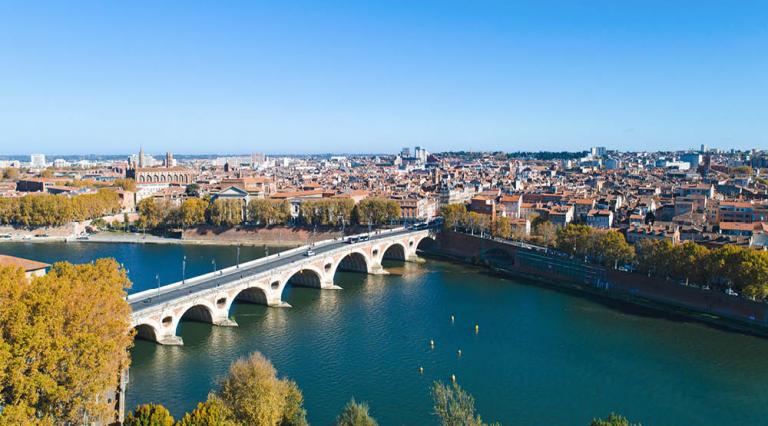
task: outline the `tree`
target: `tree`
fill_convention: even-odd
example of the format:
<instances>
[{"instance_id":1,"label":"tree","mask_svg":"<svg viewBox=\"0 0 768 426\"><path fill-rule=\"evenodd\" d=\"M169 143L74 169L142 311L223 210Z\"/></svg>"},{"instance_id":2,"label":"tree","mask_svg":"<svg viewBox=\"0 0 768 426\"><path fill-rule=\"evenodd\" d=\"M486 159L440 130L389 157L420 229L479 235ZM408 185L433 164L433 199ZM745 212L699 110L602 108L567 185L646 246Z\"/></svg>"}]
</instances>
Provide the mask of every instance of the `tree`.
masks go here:
<instances>
[{"instance_id":1,"label":"tree","mask_svg":"<svg viewBox=\"0 0 768 426\"><path fill-rule=\"evenodd\" d=\"M238 426L237 422L233 420L233 415L231 411L221 399L214 394L210 394L205 402L198 403L197 407L191 412L185 414L183 418L177 422L175 426Z\"/></svg>"},{"instance_id":2,"label":"tree","mask_svg":"<svg viewBox=\"0 0 768 426\"><path fill-rule=\"evenodd\" d=\"M197 198L188 198L184 200L179 208L180 221L183 228L186 228L199 225L205 223L205 214L208 203L201 199Z\"/></svg>"},{"instance_id":3,"label":"tree","mask_svg":"<svg viewBox=\"0 0 768 426\"><path fill-rule=\"evenodd\" d=\"M465 391L455 382L450 385L435 381L431 390L434 407L434 413L440 420L442 426L482 426L484 424L480 416L476 413L474 397Z\"/></svg>"},{"instance_id":4,"label":"tree","mask_svg":"<svg viewBox=\"0 0 768 426\"><path fill-rule=\"evenodd\" d=\"M443 219L443 227L447 230L455 230L459 227L463 227L466 223L468 218L466 206L463 204L450 204L445 206L441 207L440 212Z\"/></svg>"},{"instance_id":5,"label":"tree","mask_svg":"<svg viewBox=\"0 0 768 426\"><path fill-rule=\"evenodd\" d=\"M272 426L277 424L292 425L306 425L305 414L302 404L303 400L300 392L293 382L277 378L275 368L261 353L255 352L247 358L239 359L231 365L228 375L221 381L218 395L232 412L235 420L244 424L256 426Z\"/></svg>"},{"instance_id":6,"label":"tree","mask_svg":"<svg viewBox=\"0 0 768 426\"><path fill-rule=\"evenodd\" d=\"M368 198L359 202L357 206L358 212L358 223L362 225L383 225L400 218L401 212L399 204L394 200L375 198Z\"/></svg>"},{"instance_id":7,"label":"tree","mask_svg":"<svg viewBox=\"0 0 768 426\"><path fill-rule=\"evenodd\" d=\"M595 261L606 267L613 267L619 265L624 265L633 262L635 257L635 249L627 243L623 235L617 231L609 230L603 231L594 231L588 240L589 247L588 250L588 255Z\"/></svg>"},{"instance_id":8,"label":"tree","mask_svg":"<svg viewBox=\"0 0 768 426\"><path fill-rule=\"evenodd\" d=\"M336 426L376 426L379 424L369 415L369 406L365 403L357 403L353 398L347 403L342 411L336 419Z\"/></svg>"},{"instance_id":9,"label":"tree","mask_svg":"<svg viewBox=\"0 0 768 426\"><path fill-rule=\"evenodd\" d=\"M493 222L492 231L493 236L502 238L507 239L511 238L512 232L511 219L507 217L499 217Z\"/></svg>"},{"instance_id":10,"label":"tree","mask_svg":"<svg viewBox=\"0 0 768 426\"><path fill-rule=\"evenodd\" d=\"M673 248L670 261L671 262L670 273L673 277L682 280L686 280L701 285L705 283L706 277L705 265L707 257L709 253L708 249L691 241L687 241Z\"/></svg>"},{"instance_id":11,"label":"tree","mask_svg":"<svg viewBox=\"0 0 768 426\"><path fill-rule=\"evenodd\" d=\"M607 418L603 419L594 419L590 422L589 426L642 426L638 423L631 423L624 417L615 413L611 413Z\"/></svg>"},{"instance_id":12,"label":"tree","mask_svg":"<svg viewBox=\"0 0 768 426\"><path fill-rule=\"evenodd\" d=\"M189 197L199 197L200 195L200 187L197 183L193 183L188 185L187 185L185 189L185 194Z\"/></svg>"},{"instance_id":13,"label":"tree","mask_svg":"<svg viewBox=\"0 0 768 426\"><path fill-rule=\"evenodd\" d=\"M240 200L219 198L209 205L206 213L208 221L211 225L225 227L232 227L241 223L243 219L243 206Z\"/></svg>"},{"instance_id":14,"label":"tree","mask_svg":"<svg viewBox=\"0 0 768 426\"><path fill-rule=\"evenodd\" d=\"M285 385L285 404L282 418L280 422L280 426L308 426L308 423L306 419L307 412L303 405L303 396L297 384L293 380L282 379L282 381Z\"/></svg>"},{"instance_id":15,"label":"tree","mask_svg":"<svg viewBox=\"0 0 768 426\"><path fill-rule=\"evenodd\" d=\"M592 228L586 225L572 224L568 224L568 225L556 231L556 244L558 249L573 256L584 256L588 253L588 249L590 245L590 238L593 232Z\"/></svg>"},{"instance_id":16,"label":"tree","mask_svg":"<svg viewBox=\"0 0 768 426\"><path fill-rule=\"evenodd\" d=\"M140 405L132 412L127 415L123 424L125 426L174 426L174 420L169 411L163 406L159 404L143 404L145 405Z\"/></svg>"},{"instance_id":17,"label":"tree","mask_svg":"<svg viewBox=\"0 0 768 426\"><path fill-rule=\"evenodd\" d=\"M114 181L114 185L121 188L126 191L136 192L137 189L135 180L130 178L126 178L122 179L117 179Z\"/></svg>"},{"instance_id":18,"label":"tree","mask_svg":"<svg viewBox=\"0 0 768 426\"><path fill-rule=\"evenodd\" d=\"M42 170L40 174L41 178L53 178L54 176L53 170L49 168L45 168L47 169Z\"/></svg>"},{"instance_id":19,"label":"tree","mask_svg":"<svg viewBox=\"0 0 768 426\"><path fill-rule=\"evenodd\" d=\"M533 234L534 234L532 239L538 244L546 246L553 246L556 242L557 229L554 224L547 220L539 221L534 228Z\"/></svg>"},{"instance_id":20,"label":"tree","mask_svg":"<svg viewBox=\"0 0 768 426\"><path fill-rule=\"evenodd\" d=\"M0 406L14 406L14 413L32 412L42 418L51 418L62 424L81 424L84 418L112 420L114 407L104 398L105 394L117 388L120 373L129 365L128 347L133 343L130 331L130 306L126 303L124 289L130 286L125 271L112 259L101 259L89 264L75 265L63 262L54 264L48 275L27 280L22 270L17 268L0 268L0 370Z\"/></svg>"},{"instance_id":21,"label":"tree","mask_svg":"<svg viewBox=\"0 0 768 426\"><path fill-rule=\"evenodd\" d=\"M488 215L483 214L475 212L470 212L468 216L468 224L473 234L476 232L483 233L489 230L490 218Z\"/></svg>"},{"instance_id":22,"label":"tree","mask_svg":"<svg viewBox=\"0 0 768 426\"><path fill-rule=\"evenodd\" d=\"M19 169L17 168L9 167L4 169L4 179L13 181L18 180L19 176Z\"/></svg>"},{"instance_id":23,"label":"tree","mask_svg":"<svg viewBox=\"0 0 768 426\"><path fill-rule=\"evenodd\" d=\"M252 201L248 204L247 213L248 220L255 224L267 226L287 223L291 216L290 205L286 200L280 200L258 199Z\"/></svg>"},{"instance_id":24,"label":"tree","mask_svg":"<svg viewBox=\"0 0 768 426\"><path fill-rule=\"evenodd\" d=\"M160 203L151 197L141 200L138 205L137 209L139 216L139 222L143 228L154 229L159 227L161 223L163 223L166 215L164 210Z\"/></svg>"}]
</instances>

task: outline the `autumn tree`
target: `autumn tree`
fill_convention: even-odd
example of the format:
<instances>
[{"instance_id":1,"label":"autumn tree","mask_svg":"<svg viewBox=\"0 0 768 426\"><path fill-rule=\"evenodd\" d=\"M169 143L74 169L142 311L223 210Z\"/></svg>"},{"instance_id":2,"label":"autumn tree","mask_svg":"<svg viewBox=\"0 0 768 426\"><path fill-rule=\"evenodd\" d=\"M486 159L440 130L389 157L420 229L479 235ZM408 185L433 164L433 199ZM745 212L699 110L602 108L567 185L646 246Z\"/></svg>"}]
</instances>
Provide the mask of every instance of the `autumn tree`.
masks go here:
<instances>
[{"instance_id":1,"label":"autumn tree","mask_svg":"<svg viewBox=\"0 0 768 426\"><path fill-rule=\"evenodd\" d=\"M211 225L225 227L232 227L241 223L243 219L243 203L239 200L218 198L208 206L206 213L207 220Z\"/></svg>"},{"instance_id":2,"label":"autumn tree","mask_svg":"<svg viewBox=\"0 0 768 426\"><path fill-rule=\"evenodd\" d=\"M627 243L625 238L621 233L611 230L600 230L592 232L588 239L587 255L595 262L608 267L613 267L628 264L634 261L635 255L635 251L634 247Z\"/></svg>"},{"instance_id":3,"label":"autumn tree","mask_svg":"<svg viewBox=\"0 0 768 426\"><path fill-rule=\"evenodd\" d=\"M222 400L214 394L210 394L205 402L198 403L197 407L193 411L186 413L184 417L177 422L175 426L240 426L234 419L232 412Z\"/></svg>"},{"instance_id":4,"label":"autumn tree","mask_svg":"<svg viewBox=\"0 0 768 426\"><path fill-rule=\"evenodd\" d=\"M512 228L511 219L508 217L499 217L493 222L491 231L494 237L498 237L508 239L512 236Z\"/></svg>"},{"instance_id":5,"label":"autumn tree","mask_svg":"<svg viewBox=\"0 0 768 426\"><path fill-rule=\"evenodd\" d=\"M441 207L440 213L443 218L443 227L447 230L455 230L459 227L462 227L466 224L468 217L467 209L465 204L461 203L462 204L451 204Z\"/></svg>"},{"instance_id":6,"label":"autumn tree","mask_svg":"<svg viewBox=\"0 0 768 426\"><path fill-rule=\"evenodd\" d=\"M139 215L139 222L142 228L151 229L157 228L165 221L166 213L161 203L156 200L151 196L140 201L137 206L137 211Z\"/></svg>"},{"instance_id":7,"label":"autumn tree","mask_svg":"<svg viewBox=\"0 0 768 426\"><path fill-rule=\"evenodd\" d=\"M362 225L383 225L395 220L399 220L401 213L399 204L394 200L378 198L366 198L358 203L355 207L357 214L356 214L358 223Z\"/></svg>"},{"instance_id":8,"label":"autumn tree","mask_svg":"<svg viewBox=\"0 0 768 426\"><path fill-rule=\"evenodd\" d=\"M43 178L52 178L54 177L54 173L52 169L48 168L45 169L40 172L40 177Z\"/></svg>"},{"instance_id":9,"label":"autumn tree","mask_svg":"<svg viewBox=\"0 0 768 426\"><path fill-rule=\"evenodd\" d=\"M249 221L257 225L268 226L287 223L291 216L290 204L284 200L258 199L250 202L247 207L247 216Z\"/></svg>"},{"instance_id":10,"label":"autumn tree","mask_svg":"<svg viewBox=\"0 0 768 426\"><path fill-rule=\"evenodd\" d=\"M163 406L159 404L144 404L138 406L135 410L127 415L123 424L125 426L174 426L174 420L169 411Z\"/></svg>"},{"instance_id":11,"label":"autumn tree","mask_svg":"<svg viewBox=\"0 0 768 426\"><path fill-rule=\"evenodd\" d=\"M279 424L288 425L305 425L306 421L301 394L297 386L292 381L278 378L275 370L271 363L261 353L255 352L247 358L239 359L231 365L228 375L221 381L219 390L217 394L231 411L235 420L243 424L258 426L271 426Z\"/></svg>"},{"instance_id":12,"label":"autumn tree","mask_svg":"<svg viewBox=\"0 0 768 426\"><path fill-rule=\"evenodd\" d=\"M126 302L124 289L130 285L125 272L113 259L101 259L92 263L77 265L62 262L55 264L47 275L27 280L22 270L14 268L0 268L0 366L0 406L14 408L0 413L0 417L32 413L36 418L53 419L59 424L81 424L85 418L111 420L115 409L104 396L117 388L120 373L129 365L128 348L132 342L130 330L130 307Z\"/></svg>"},{"instance_id":13,"label":"autumn tree","mask_svg":"<svg viewBox=\"0 0 768 426\"><path fill-rule=\"evenodd\" d=\"M183 228L187 228L205 223L205 215L208 204L206 201L198 198L189 198L184 200L179 208L179 217L180 223Z\"/></svg>"},{"instance_id":14,"label":"autumn tree","mask_svg":"<svg viewBox=\"0 0 768 426\"><path fill-rule=\"evenodd\" d=\"M367 403L357 403L353 397L345 406L337 418L335 424L337 426L377 426L378 424L374 418L369 413L369 408Z\"/></svg>"},{"instance_id":15,"label":"autumn tree","mask_svg":"<svg viewBox=\"0 0 768 426\"><path fill-rule=\"evenodd\" d=\"M548 220L537 220L535 226L533 226L532 240L536 243L545 246L552 246L556 244L557 227Z\"/></svg>"},{"instance_id":16,"label":"autumn tree","mask_svg":"<svg viewBox=\"0 0 768 426\"><path fill-rule=\"evenodd\" d=\"M472 233L482 233L487 232L490 228L490 217L487 215L475 212L470 212L468 215L467 223Z\"/></svg>"},{"instance_id":17,"label":"autumn tree","mask_svg":"<svg viewBox=\"0 0 768 426\"><path fill-rule=\"evenodd\" d=\"M136 192L137 188L135 180L130 178L120 178L122 179L117 179L113 182L115 186L127 191Z\"/></svg>"}]
</instances>

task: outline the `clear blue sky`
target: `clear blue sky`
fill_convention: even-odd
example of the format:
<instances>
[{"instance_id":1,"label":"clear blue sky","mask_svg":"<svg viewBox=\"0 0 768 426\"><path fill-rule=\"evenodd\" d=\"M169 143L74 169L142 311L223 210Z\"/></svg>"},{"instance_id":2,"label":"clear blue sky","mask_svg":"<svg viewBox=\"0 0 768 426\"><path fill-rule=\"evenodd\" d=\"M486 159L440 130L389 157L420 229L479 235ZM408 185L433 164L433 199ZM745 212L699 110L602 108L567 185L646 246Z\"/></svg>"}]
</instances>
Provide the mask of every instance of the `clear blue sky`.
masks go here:
<instances>
[{"instance_id":1,"label":"clear blue sky","mask_svg":"<svg viewBox=\"0 0 768 426\"><path fill-rule=\"evenodd\" d=\"M580 150L596 144L625 150L690 148L704 143L721 148L768 148L768 1L482 1L312 1L238 2L148 1L40 2L26 0L0 3L0 154L49 153L126 153L143 145L148 152L215 153L393 152L402 146L422 145L431 150Z\"/></svg>"}]
</instances>

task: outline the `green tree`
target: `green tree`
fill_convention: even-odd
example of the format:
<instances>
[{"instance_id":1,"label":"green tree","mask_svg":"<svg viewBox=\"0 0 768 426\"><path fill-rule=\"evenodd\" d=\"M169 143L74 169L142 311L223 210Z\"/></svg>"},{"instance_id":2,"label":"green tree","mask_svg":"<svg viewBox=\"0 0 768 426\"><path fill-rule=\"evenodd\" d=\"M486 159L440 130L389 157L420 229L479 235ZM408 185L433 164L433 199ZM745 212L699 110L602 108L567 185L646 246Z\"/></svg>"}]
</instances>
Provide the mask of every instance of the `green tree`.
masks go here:
<instances>
[{"instance_id":1,"label":"green tree","mask_svg":"<svg viewBox=\"0 0 768 426\"><path fill-rule=\"evenodd\" d=\"M277 378L275 368L261 353L255 352L248 357L235 361L230 368L228 375L221 381L218 395L231 410L235 419L242 424L257 426L271 426L279 424L292 425L301 425L306 424L300 391L291 381Z\"/></svg>"},{"instance_id":2,"label":"green tree","mask_svg":"<svg viewBox=\"0 0 768 426\"><path fill-rule=\"evenodd\" d=\"M188 185L187 185L185 189L185 194L189 197L199 197L200 195L200 187L197 183L193 183Z\"/></svg>"},{"instance_id":3,"label":"green tree","mask_svg":"<svg viewBox=\"0 0 768 426\"><path fill-rule=\"evenodd\" d=\"M126 301L124 288L130 287L130 283L125 273L113 259L101 259L89 264L75 265L63 262L54 264L47 275L27 280L20 268L0 268L0 370L0 406L14 406L14 413L34 412L38 417L55 419L58 424L81 424L83 418L112 420L114 407L102 396L117 388L119 375L129 364L128 348L132 342L130 330L130 308Z\"/></svg>"},{"instance_id":4,"label":"green tree","mask_svg":"<svg viewBox=\"0 0 768 426\"><path fill-rule=\"evenodd\" d=\"M223 401L212 393L205 402L198 403L197 407L191 412L185 414L183 418L177 422L175 426L238 426L238 423L233 419L233 415L231 411Z\"/></svg>"},{"instance_id":5,"label":"green tree","mask_svg":"<svg viewBox=\"0 0 768 426\"><path fill-rule=\"evenodd\" d=\"M558 230L556 235L556 245L559 250L572 255L580 257L588 254L590 245L590 238L593 232L592 228L586 225L574 224L568 224L568 225Z\"/></svg>"},{"instance_id":6,"label":"green tree","mask_svg":"<svg viewBox=\"0 0 768 426\"><path fill-rule=\"evenodd\" d=\"M641 426L641 423L630 423L628 419L620 415L614 413L610 413L608 417L604 419L598 418L599 419L594 419L590 422L589 426Z\"/></svg>"},{"instance_id":7,"label":"green tree","mask_svg":"<svg viewBox=\"0 0 768 426\"><path fill-rule=\"evenodd\" d=\"M342 411L336 419L336 426L377 426L378 424L375 420L369 413L369 408L367 403L358 403L352 398L345 406Z\"/></svg>"},{"instance_id":8,"label":"green tree","mask_svg":"<svg viewBox=\"0 0 768 426\"><path fill-rule=\"evenodd\" d=\"M434 382L431 390L434 407L434 413L440 420L442 426L480 426L485 425L480 416L476 413L474 397L465 391L455 382L451 384L445 384L438 381Z\"/></svg>"},{"instance_id":9,"label":"green tree","mask_svg":"<svg viewBox=\"0 0 768 426\"><path fill-rule=\"evenodd\" d=\"M125 426L174 426L174 420L169 411L163 406L159 404L144 404L138 406L135 410L127 415L123 424Z\"/></svg>"}]
</instances>

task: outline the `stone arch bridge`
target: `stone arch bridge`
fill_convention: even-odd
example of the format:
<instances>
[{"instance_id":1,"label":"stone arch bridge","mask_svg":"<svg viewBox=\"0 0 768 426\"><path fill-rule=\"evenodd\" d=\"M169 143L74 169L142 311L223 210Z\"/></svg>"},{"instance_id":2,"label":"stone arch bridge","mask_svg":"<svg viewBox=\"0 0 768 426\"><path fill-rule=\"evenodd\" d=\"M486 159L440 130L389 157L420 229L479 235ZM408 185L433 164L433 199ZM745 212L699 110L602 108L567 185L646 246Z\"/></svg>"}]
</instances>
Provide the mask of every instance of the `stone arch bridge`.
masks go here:
<instances>
[{"instance_id":1,"label":"stone arch bridge","mask_svg":"<svg viewBox=\"0 0 768 426\"><path fill-rule=\"evenodd\" d=\"M323 289L341 289L332 282L337 269L372 274L387 274L382 265L382 259L417 260L416 250L425 238L432 242L431 230L398 228L374 233L315 243L310 249L315 253L307 256L308 246L300 247L179 282L129 295L127 300L132 308L132 325L137 331L137 337L167 345L180 345L184 343L176 332L181 319L206 322L221 326L237 326L230 318L230 308L235 300L277 307L290 307L282 299L283 292L288 284Z\"/></svg>"}]
</instances>

